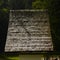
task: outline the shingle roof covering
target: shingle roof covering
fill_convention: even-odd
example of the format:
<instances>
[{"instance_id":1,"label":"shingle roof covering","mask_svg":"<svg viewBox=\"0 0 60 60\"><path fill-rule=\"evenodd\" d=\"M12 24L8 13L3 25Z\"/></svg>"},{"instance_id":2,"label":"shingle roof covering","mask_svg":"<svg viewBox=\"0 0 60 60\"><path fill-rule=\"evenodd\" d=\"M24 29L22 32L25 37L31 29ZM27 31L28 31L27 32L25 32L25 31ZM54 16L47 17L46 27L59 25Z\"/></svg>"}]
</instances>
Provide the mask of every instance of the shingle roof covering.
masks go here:
<instances>
[{"instance_id":1,"label":"shingle roof covering","mask_svg":"<svg viewBox=\"0 0 60 60\"><path fill-rule=\"evenodd\" d=\"M5 52L9 52L20 51L53 51L53 46L50 30L49 17L47 11L45 10L10 10L9 24L8 29L7 38L5 48Z\"/></svg>"}]
</instances>

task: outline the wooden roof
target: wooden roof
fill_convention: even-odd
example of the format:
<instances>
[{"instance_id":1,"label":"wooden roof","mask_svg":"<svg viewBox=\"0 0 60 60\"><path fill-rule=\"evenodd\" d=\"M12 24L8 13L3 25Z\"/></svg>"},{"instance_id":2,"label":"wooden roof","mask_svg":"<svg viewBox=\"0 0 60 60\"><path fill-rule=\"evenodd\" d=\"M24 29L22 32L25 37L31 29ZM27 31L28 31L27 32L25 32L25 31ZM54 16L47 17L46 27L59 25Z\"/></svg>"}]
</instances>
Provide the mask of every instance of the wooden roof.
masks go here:
<instances>
[{"instance_id":1,"label":"wooden roof","mask_svg":"<svg viewBox=\"0 0 60 60\"><path fill-rule=\"evenodd\" d=\"M5 48L5 52L13 52L17 51L15 52L22 51L53 51L53 46L51 34L50 29L49 17L47 11L48 10L10 10L9 23L7 36Z\"/></svg>"}]
</instances>

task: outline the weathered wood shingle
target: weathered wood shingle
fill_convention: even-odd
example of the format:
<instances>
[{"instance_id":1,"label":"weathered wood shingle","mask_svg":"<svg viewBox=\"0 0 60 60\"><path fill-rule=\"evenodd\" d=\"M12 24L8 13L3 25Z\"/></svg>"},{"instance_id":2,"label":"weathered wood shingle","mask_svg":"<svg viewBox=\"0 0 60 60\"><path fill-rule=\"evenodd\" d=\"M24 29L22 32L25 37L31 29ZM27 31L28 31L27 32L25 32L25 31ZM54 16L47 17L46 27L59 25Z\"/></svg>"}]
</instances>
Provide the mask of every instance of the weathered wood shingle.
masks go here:
<instances>
[{"instance_id":1,"label":"weathered wood shingle","mask_svg":"<svg viewBox=\"0 0 60 60\"><path fill-rule=\"evenodd\" d=\"M53 46L50 30L49 17L47 11L45 10L11 10L10 12L9 25L8 30L6 43L5 48L5 52L9 52L20 51L53 51Z\"/></svg>"}]
</instances>

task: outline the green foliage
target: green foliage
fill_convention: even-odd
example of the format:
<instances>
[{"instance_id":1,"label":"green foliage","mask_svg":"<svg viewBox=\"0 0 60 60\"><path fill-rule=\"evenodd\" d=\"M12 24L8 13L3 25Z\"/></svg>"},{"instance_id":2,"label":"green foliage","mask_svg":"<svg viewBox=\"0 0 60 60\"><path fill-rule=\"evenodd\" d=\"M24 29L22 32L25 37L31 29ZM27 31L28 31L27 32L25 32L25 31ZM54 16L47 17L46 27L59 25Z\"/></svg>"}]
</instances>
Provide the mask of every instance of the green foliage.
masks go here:
<instances>
[{"instance_id":1,"label":"green foliage","mask_svg":"<svg viewBox=\"0 0 60 60\"><path fill-rule=\"evenodd\" d=\"M51 28L53 40L54 46L54 50L56 51L60 51L60 47L59 49L60 43L60 26L59 28L60 24L60 2L59 4L60 1L58 0L53 0L49 3L48 8L49 14L50 16Z\"/></svg>"},{"instance_id":2,"label":"green foliage","mask_svg":"<svg viewBox=\"0 0 60 60\"><path fill-rule=\"evenodd\" d=\"M46 9L47 7L47 1L45 0L34 0L36 1L32 2L32 8L35 9Z\"/></svg>"},{"instance_id":3,"label":"green foliage","mask_svg":"<svg viewBox=\"0 0 60 60\"><path fill-rule=\"evenodd\" d=\"M0 8L1 6L3 3L3 2L4 1L0 0Z\"/></svg>"},{"instance_id":4,"label":"green foliage","mask_svg":"<svg viewBox=\"0 0 60 60\"><path fill-rule=\"evenodd\" d=\"M8 12L9 8L8 10L8 2L3 0L0 0L0 13L3 12L3 14Z\"/></svg>"},{"instance_id":5,"label":"green foliage","mask_svg":"<svg viewBox=\"0 0 60 60\"><path fill-rule=\"evenodd\" d=\"M9 3L10 9L31 9L32 7L32 1L34 0L9 0Z\"/></svg>"}]
</instances>

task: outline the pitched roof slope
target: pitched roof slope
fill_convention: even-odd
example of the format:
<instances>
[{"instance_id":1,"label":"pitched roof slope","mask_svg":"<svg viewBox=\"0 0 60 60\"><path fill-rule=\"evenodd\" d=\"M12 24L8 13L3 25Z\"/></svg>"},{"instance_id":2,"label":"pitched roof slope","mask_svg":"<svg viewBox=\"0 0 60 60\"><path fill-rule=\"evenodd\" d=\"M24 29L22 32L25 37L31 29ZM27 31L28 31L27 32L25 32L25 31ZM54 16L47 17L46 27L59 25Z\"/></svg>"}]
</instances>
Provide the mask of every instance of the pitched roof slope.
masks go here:
<instances>
[{"instance_id":1,"label":"pitched roof slope","mask_svg":"<svg viewBox=\"0 0 60 60\"><path fill-rule=\"evenodd\" d=\"M45 10L10 10L9 24L8 29L7 38L5 48L5 52L9 52L20 51L53 51L53 46L50 30L49 17L47 11Z\"/></svg>"}]
</instances>

